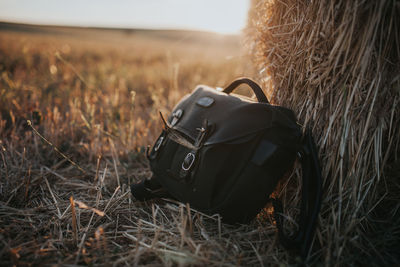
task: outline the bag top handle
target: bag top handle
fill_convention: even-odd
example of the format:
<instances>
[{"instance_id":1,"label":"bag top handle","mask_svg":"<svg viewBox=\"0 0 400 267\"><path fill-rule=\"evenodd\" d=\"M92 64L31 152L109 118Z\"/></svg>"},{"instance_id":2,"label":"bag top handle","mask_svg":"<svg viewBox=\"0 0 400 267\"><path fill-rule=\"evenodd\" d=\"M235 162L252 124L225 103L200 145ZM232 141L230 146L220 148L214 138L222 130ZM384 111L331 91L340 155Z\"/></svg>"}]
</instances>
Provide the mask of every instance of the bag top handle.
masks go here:
<instances>
[{"instance_id":1,"label":"bag top handle","mask_svg":"<svg viewBox=\"0 0 400 267\"><path fill-rule=\"evenodd\" d=\"M267 98L263 92L261 88L257 83L250 79L245 77L243 77L235 80L224 89L223 92L228 94L232 93L234 89L235 89L240 85L244 83L250 86L257 98L258 102L262 103L266 103L269 104L269 102Z\"/></svg>"}]
</instances>

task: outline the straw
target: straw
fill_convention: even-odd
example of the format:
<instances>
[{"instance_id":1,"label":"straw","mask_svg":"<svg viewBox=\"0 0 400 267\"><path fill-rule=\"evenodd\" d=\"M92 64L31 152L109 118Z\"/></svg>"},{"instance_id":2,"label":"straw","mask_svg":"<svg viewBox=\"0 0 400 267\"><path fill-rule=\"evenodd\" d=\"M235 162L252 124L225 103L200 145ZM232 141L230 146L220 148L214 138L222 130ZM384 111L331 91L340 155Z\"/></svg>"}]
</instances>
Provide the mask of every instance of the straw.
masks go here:
<instances>
[{"instance_id":1,"label":"straw","mask_svg":"<svg viewBox=\"0 0 400 267\"><path fill-rule=\"evenodd\" d=\"M356 1L328 0L307 2L292 0L253 1L246 36L250 54L259 70L259 76L273 104L281 105L294 109L303 128L310 127L318 144L324 180L324 197L317 235L313 245L314 259L329 265L376 264L383 265L399 263L399 254L384 244L392 244L398 249L400 245L400 218L397 205L392 204L400 200L399 173L392 172L399 164L399 147L393 144L398 144L400 139L400 110L397 105L400 98L400 38L400 4L395 1ZM286 199L289 206L299 206L299 198ZM280 195L291 196L282 191ZM282 190L300 190L286 188Z\"/></svg>"}]
</instances>

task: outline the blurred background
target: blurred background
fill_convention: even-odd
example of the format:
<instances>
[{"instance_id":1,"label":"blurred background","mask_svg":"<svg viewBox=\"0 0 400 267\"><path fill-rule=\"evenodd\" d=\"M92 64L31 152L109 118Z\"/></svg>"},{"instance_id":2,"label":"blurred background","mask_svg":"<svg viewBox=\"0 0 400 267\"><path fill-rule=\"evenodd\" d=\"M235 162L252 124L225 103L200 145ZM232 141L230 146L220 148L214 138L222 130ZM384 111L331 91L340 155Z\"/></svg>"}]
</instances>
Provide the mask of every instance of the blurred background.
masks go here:
<instances>
[{"instance_id":1,"label":"blurred background","mask_svg":"<svg viewBox=\"0 0 400 267\"><path fill-rule=\"evenodd\" d=\"M197 1L191 0L187 1L181 0L135 0L131 1L127 0L108 1L104 0L93 0L81 1L77 0L67 1L37 0L39 1L19 0L14 1L0 0L0 20L10 22L36 24L89 27L126 28L157 29L171 29L200 30L228 34L237 34L245 27L249 0L232 1L226 0L215 1L209 0Z\"/></svg>"},{"instance_id":2,"label":"blurred background","mask_svg":"<svg viewBox=\"0 0 400 267\"><path fill-rule=\"evenodd\" d=\"M103 138L115 137L122 146L119 151L131 152L152 142L159 129L158 109L167 113L182 96L200 83L223 87L236 77L251 74L253 69L243 50L242 30L246 26L249 1L210 1L151 0L147 1L51 1L47 0L31 1L24 0L10 1L0 0L0 69L5 93L2 97L3 103L0 108L7 126L13 125L15 121L23 121L39 114L44 132L54 127L52 139L66 139L65 143L74 143L67 133L60 134L61 125L43 126L54 111L60 116L60 123L66 125L71 136L83 130L84 139L96 147L87 146L91 159L100 153L106 143L99 142L98 129L109 134Z\"/></svg>"}]
</instances>

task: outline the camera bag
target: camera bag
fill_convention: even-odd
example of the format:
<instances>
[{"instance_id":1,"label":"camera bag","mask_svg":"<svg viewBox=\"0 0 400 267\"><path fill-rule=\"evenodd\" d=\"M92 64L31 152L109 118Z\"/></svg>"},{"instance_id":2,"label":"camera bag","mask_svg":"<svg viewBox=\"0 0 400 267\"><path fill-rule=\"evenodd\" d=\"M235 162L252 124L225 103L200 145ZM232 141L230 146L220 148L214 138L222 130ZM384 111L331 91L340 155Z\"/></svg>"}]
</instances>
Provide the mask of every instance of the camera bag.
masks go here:
<instances>
[{"instance_id":1,"label":"camera bag","mask_svg":"<svg viewBox=\"0 0 400 267\"><path fill-rule=\"evenodd\" d=\"M148 155L153 176L149 179L132 186L131 190L135 198L142 201L154 198L172 198L185 203L190 203L191 207L210 215L219 213L225 223L249 223L271 200L274 207L274 214L281 241L286 247L298 249L303 256L308 253L320 207L322 182L316 147L309 130L303 134L292 110L281 106L271 105L259 85L248 78L239 78L221 91L204 85L197 86L194 91L179 102L167 119L160 115L165 126ZM292 170L296 158L299 158L302 166L302 194L301 207L297 232L291 236L285 235L282 228L283 210L280 201L269 197L285 174ZM231 93L241 84L247 84L255 94L257 101Z\"/></svg>"}]
</instances>

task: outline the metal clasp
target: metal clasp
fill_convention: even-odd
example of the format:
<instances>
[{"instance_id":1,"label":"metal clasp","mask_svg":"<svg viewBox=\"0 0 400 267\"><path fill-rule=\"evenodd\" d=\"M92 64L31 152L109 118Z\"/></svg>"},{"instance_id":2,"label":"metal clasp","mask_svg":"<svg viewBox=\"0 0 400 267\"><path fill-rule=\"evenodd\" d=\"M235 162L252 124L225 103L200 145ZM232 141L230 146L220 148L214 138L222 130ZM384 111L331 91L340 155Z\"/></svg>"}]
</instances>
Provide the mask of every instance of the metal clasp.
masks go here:
<instances>
[{"instance_id":1,"label":"metal clasp","mask_svg":"<svg viewBox=\"0 0 400 267\"><path fill-rule=\"evenodd\" d=\"M183 110L181 109L179 109L175 111L172 115L171 127L177 124L180 119L181 118L183 114Z\"/></svg>"},{"instance_id":2,"label":"metal clasp","mask_svg":"<svg viewBox=\"0 0 400 267\"><path fill-rule=\"evenodd\" d=\"M154 147L154 151L157 152L160 148L164 140L164 136L161 136L157 141Z\"/></svg>"},{"instance_id":3,"label":"metal clasp","mask_svg":"<svg viewBox=\"0 0 400 267\"><path fill-rule=\"evenodd\" d=\"M193 165L193 164L195 161L195 154L194 154L190 152L190 153L187 154L182 164L182 170L186 171L185 172L190 170Z\"/></svg>"}]
</instances>

